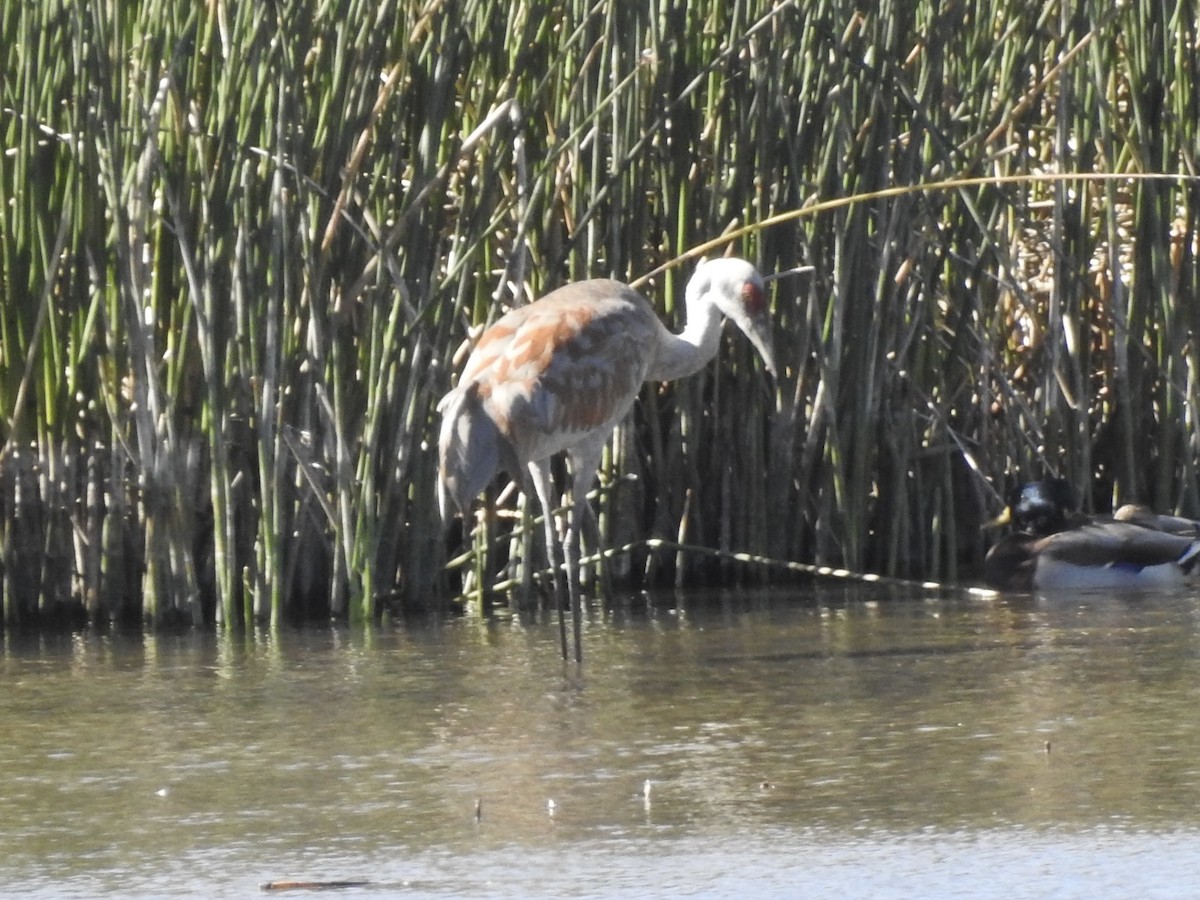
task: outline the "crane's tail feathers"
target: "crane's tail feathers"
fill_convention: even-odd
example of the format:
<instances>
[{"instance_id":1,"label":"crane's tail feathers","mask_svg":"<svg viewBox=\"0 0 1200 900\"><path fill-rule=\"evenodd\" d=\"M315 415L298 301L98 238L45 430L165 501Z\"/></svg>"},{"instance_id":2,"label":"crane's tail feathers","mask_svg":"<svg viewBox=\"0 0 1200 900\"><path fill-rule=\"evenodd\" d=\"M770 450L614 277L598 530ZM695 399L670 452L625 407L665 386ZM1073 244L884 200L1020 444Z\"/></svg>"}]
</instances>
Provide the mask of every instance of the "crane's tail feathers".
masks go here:
<instances>
[{"instance_id":1,"label":"crane's tail feathers","mask_svg":"<svg viewBox=\"0 0 1200 900\"><path fill-rule=\"evenodd\" d=\"M439 466L438 495L439 509L444 523L457 514L466 516L474 499L489 483L499 468L502 438L496 425L483 408L477 385L469 384L449 392L437 406L443 415L439 439Z\"/></svg>"}]
</instances>

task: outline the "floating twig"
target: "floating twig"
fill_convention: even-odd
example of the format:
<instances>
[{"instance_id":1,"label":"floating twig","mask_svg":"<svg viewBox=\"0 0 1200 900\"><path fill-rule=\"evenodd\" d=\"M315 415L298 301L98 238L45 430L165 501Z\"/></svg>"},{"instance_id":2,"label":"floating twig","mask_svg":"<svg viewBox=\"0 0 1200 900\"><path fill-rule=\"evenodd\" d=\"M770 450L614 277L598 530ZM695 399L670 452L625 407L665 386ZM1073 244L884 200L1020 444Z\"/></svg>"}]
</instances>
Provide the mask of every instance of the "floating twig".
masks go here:
<instances>
[{"instance_id":1,"label":"floating twig","mask_svg":"<svg viewBox=\"0 0 1200 900\"><path fill-rule=\"evenodd\" d=\"M333 890L357 888L370 886L371 882L364 880L283 880L263 882L259 888L264 891L313 890Z\"/></svg>"}]
</instances>

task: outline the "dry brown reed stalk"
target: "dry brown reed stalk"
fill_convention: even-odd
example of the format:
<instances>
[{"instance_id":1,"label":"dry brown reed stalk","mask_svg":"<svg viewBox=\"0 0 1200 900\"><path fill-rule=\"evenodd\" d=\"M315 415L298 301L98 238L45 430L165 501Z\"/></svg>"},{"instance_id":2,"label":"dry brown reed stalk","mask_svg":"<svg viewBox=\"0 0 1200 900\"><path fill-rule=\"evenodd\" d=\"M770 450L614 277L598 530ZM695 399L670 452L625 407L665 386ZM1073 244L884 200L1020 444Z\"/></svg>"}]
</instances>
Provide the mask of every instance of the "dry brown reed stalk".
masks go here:
<instances>
[{"instance_id":1,"label":"dry brown reed stalk","mask_svg":"<svg viewBox=\"0 0 1200 900\"><path fill-rule=\"evenodd\" d=\"M606 456L598 501L601 546L642 546L592 576L663 583L780 577L753 559L788 559L903 577L969 579L984 547L977 529L1009 482L1051 470L1071 477L1092 509L1133 498L1197 514L1200 187L1194 182L1200 41L1188 4L970 4L917 1L868 9L839 0L698 2L424 3L412 0L212 5L157 0L146 4L5 3L0 14L0 191L5 223L0 239L0 579L5 623L92 618L244 624L335 617L370 623L390 611L439 606L468 579L482 595L511 576L531 585L537 565L512 516L486 516L465 557L446 544L433 500L435 407L475 329L567 280L595 275L637 277L670 325L679 323L680 260L732 248L770 272L809 263L814 272L772 286L783 377L770 389L744 347L694 381L651 387ZM647 539L720 549L719 559L647 544Z\"/></svg>"}]
</instances>

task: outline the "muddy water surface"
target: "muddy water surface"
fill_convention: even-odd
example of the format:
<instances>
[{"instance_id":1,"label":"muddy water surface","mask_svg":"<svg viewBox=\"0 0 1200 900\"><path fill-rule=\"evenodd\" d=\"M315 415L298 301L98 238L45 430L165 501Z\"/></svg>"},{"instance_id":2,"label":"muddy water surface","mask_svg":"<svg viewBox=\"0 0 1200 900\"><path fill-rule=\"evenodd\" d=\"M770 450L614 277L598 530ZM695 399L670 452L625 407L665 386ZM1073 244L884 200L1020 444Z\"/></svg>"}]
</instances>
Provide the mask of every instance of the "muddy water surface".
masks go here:
<instances>
[{"instance_id":1,"label":"muddy water surface","mask_svg":"<svg viewBox=\"0 0 1200 900\"><path fill-rule=\"evenodd\" d=\"M241 636L6 636L0 661L0 893L42 897L247 897L269 881L365 880L346 897L891 896L1181 896L1200 888L1200 598L1192 596L988 599L963 593L931 595L867 587L761 592L633 598L587 624L583 670L558 660L555 627L503 617L459 620L366 632L317 630Z\"/></svg>"}]
</instances>

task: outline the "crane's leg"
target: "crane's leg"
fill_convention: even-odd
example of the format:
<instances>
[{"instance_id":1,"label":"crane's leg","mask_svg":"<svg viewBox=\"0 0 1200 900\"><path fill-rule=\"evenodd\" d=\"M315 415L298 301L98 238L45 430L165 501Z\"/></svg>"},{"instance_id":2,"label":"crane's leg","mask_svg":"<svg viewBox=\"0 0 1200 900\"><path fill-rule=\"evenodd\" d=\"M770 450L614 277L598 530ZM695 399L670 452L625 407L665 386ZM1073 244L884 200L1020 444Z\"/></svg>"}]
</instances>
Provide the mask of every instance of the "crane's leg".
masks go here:
<instances>
[{"instance_id":1,"label":"crane's leg","mask_svg":"<svg viewBox=\"0 0 1200 900\"><path fill-rule=\"evenodd\" d=\"M543 512L547 560L551 570L554 596L557 607L562 657L565 661L568 657L568 651L564 609L569 593L561 590L561 568L558 551L558 539L554 519L555 505L552 492L552 473L549 459L529 463L527 468Z\"/></svg>"},{"instance_id":2,"label":"crane's leg","mask_svg":"<svg viewBox=\"0 0 1200 900\"><path fill-rule=\"evenodd\" d=\"M604 443L600 441L593 446L577 447L570 452L572 475L572 498L568 528L564 543L564 551L568 580L568 592L571 602L574 646L576 663L582 661L581 637L580 538L585 519L591 513L586 496L590 487L595 481L602 455Z\"/></svg>"},{"instance_id":3,"label":"crane's leg","mask_svg":"<svg viewBox=\"0 0 1200 900\"><path fill-rule=\"evenodd\" d=\"M571 606L575 659L577 663L582 662L581 639L581 630L580 535L587 507L586 484L581 492L573 487L571 508L569 512L569 525L564 541L564 554L567 568L568 592Z\"/></svg>"},{"instance_id":4,"label":"crane's leg","mask_svg":"<svg viewBox=\"0 0 1200 900\"><path fill-rule=\"evenodd\" d=\"M597 512L590 504L586 504L586 511L587 515L585 524L589 533L589 539L599 556L598 568L599 572L600 593L606 600L613 595L611 575L609 567L609 561L603 555L603 544Z\"/></svg>"}]
</instances>

